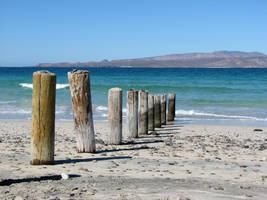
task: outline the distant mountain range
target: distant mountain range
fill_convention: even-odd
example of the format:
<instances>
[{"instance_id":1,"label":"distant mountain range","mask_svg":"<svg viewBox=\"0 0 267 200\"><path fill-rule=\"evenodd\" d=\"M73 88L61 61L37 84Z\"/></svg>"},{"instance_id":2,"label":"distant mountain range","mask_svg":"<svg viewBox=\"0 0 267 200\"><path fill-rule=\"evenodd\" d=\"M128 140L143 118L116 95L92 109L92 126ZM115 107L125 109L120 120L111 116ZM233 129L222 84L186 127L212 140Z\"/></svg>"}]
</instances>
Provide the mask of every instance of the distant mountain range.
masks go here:
<instances>
[{"instance_id":1,"label":"distant mountain range","mask_svg":"<svg viewBox=\"0 0 267 200\"><path fill-rule=\"evenodd\" d=\"M112 61L105 60L98 62L91 61L87 62L79 63L81 62L73 63L64 62L58 63L41 63L36 66L43 67L153 67L158 68L160 67L177 68L183 67L188 68L267 68L267 55L257 52L251 52L229 51L216 51L211 53L195 53L175 54L160 56L140 58L131 59L111 60Z\"/></svg>"}]
</instances>

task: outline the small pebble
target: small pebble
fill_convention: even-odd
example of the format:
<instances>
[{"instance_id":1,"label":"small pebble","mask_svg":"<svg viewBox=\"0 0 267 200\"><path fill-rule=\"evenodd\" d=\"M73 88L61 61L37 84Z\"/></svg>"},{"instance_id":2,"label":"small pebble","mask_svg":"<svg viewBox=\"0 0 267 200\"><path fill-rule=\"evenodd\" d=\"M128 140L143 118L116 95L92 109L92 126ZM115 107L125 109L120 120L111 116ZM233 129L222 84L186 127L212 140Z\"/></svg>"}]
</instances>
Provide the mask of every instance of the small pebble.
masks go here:
<instances>
[{"instance_id":1,"label":"small pebble","mask_svg":"<svg viewBox=\"0 0 267 200\"><path fill-rule=\"evenodd\" d=\"M225 189L221 186L217 187L213 188L216 190L223 190Z\"/></svg>"},{"instance_id":2,"label":"small pebble","mask_svg":"<svg viewBox=\"0 0 267 200\"><path fill-rule=\"evenodd\" d=\"M65 173L61 173L61 175L62 179L66 180L69 179L69 175Z\"/></svg>"},{"instance_id":3,"label":"small pebble","mask_svg":"<svg viewBox=\"0 0 267 200\"><path fill-rule=\"evenodd\" d=\"M192 172L193 171L187 170L186 169L187 174L191 174Z\"/></svg>"}]
</instances>

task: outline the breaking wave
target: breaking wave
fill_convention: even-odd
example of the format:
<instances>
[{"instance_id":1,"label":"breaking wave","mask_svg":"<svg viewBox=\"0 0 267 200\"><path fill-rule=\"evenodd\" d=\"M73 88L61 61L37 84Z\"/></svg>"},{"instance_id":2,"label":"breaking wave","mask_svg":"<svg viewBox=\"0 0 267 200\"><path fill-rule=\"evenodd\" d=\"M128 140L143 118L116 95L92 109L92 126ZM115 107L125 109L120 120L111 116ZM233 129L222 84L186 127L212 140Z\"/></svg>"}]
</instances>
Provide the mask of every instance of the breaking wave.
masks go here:
<instances>
[{"instance_id":1,"label":"breaking wave","mask_svg":"<svg viewBox=\"0 0 267 200\"><path fill-rule=\"evenodd\" d=\"M33 84L29 83L20 83L19 85L22 87L29 88L33 89ZM69 86L69 84L56 84L56 89L61 89L70 87Z\"/></svg>"},{"instance_id":2,"label":"breaking wave","mask_svg":"<svg viewBox=\"0 0 267 200\"><path fill-rule=\"evenodd\" d=\"M97 106L96 109L98 111L107 111L109 109L107 107L103 106Z\"/></svg>"},{"instance_id":3,"label":"breaking wave","mask_svg":"<svg viewBox=\"0 0 267 200\"><path fill-rule=\"evenodd\" d=\"M231 119L246 120L264 121L267 121L267 118L261 118L248 116L244 116L240 115L241 116L235 115L223 115L210 113L200 112L192 110L176 110L175 114L177 115L188 116L202 116L211 117L227 119Z\"/></svg>"}]
</instances>

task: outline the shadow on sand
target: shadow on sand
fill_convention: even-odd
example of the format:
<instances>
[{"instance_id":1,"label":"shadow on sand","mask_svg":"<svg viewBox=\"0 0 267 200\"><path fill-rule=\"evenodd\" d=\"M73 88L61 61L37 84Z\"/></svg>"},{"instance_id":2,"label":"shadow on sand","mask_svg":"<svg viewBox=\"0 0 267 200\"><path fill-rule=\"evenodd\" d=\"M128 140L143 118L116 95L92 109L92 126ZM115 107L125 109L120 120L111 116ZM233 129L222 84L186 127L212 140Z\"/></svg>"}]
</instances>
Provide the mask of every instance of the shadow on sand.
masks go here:
<instances>
[{"instance_id":1,"label":"shadow on sand","mask_svg":"<svg viewBox=\"0 0 267 200\"><path fill-rule=\"evenodd\" d=\"M166 129L162 129L160 130L156 130L156 133L161 136L164 135L168 135L179 134L179 132L180 134L179 129L169 129L171 130Z\"/></svg>"},{"instance_id":2,"label":"shadow on sand","mask_svg":"<svg viewBox=\"0 0 267 200\"><path fill-rule=\"evenodd\" d=\"M37 182L51 180L61 180L62 178L62 176L60 175L51 175L53 176L48 176L34 177L30 178L16 179L7 179L0 182L0 186L8 186L12 184L22 183ZM80 175L72 174L71 175L70 173L69 178L75 178L80 177Z\"/></svg>"},{"instance_id":3,"label":"shadow on sand","mask_svg":"<svg viewBox=\"0 0 267 200\"><path fill-rule=\"evenodd\" d=\"M140 150L149 149L153 149L153 147L143 146L145 147L140 147L126 148L111 149L110 150L106 149L108 150L102 150L95 152L98 153L106 153L110 152L125 151L131 151ZM126 145L125 143L124 145Z\"/></svg>"},{"instance_id":4,"label":"shadow on sand","mask_svg":"<svg viewBox=\"0 0 267 200\"><path fill-rule=\"evenodd\" d=\"M176 131L180 130L181 129L177 127L162 127L164 128L156 129L157 133L159 131L173 131L171 132Z\"/></svg>"},{"instance_id":5,"label":"shadow on sand","mask_svg":"<svg viewBox=\"0 0 267 200\"><path fill-rule=\"evenodd\" d=\"M134 145L143 144L158 143L165 142L162 140L149 140L147 141L128 141L121 144L124 145L132 145L130 144ZM135 138L138 139L142 139L146 137L141 136L143 137Z\"/></svg>"},{"instance_id":6,"label":"shadow on sand","mask_svg":"<svg viewBox=\"0 0 267 200\"><path fill-rule=\"evenodd\" d=\"M98 161L112 160L115 159L130 159L133 157L127 156L112 156L114 157L110 157L96 158L92 158L76 159L60 160L58 160L54 161L54 163L55 165L62 164L76 163L83 162L90 162L95 160ZM101 153L103 153L102 151Z\"/></svg>"},{"instance_id":7,"label":"shadow on sand","mask_svg":"<svg viewBox=\"0 0 267 200\"><path fill-rule=\"evenodd\" d=\"M170 135L164 134L166 135L160 135L159 133L157 134L148 134L147 136L143 136L135 139L146 139L161 138L165 138L172 137L171 133ZM152 141L151 143L153 143Z\"/></svg>"}]
</instances>

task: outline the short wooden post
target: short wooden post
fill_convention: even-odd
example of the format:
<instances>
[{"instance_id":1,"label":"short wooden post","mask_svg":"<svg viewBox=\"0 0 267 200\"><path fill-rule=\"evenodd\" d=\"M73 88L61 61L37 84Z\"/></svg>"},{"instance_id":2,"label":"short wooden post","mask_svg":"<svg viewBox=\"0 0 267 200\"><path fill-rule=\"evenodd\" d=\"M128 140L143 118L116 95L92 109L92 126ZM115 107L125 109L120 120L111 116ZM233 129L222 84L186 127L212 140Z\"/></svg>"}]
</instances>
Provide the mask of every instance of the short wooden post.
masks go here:
<instances>
[{"instance_id":1,"label":"short wooden post","mask_svg":"<svg viewBox=\"0 0 267 200\"><path fill-rule=\"evenodd\" d=\"M75 70L68 73L68 77L70 85L70 90L73 110L74 118L74 131L77 138L77 149L79 153L93 153L96 151L95 142L94 127L92 109L91 95L90 84L90 71Z\"/></svg>"},{"instance_id":2,"label":"short wooden post","mask_svg":"<svg viewBox=\"0 0 267 200\"><path fill-rule=\"evenodd\" d=\"M54 164L54 155L55 121L55 108L56 86L56 75L47 71L38 71L33 73L33 80L32 103L32 124L31 147L31 159L30 164L34 165L49 164Z\"/></svg>"},{"instance_id":3,"label":"short wooden post","mask_svg":"<svg viewBox=\"0 0 267 200\"><path fill-rule=\"evenodd\" d=\"M154 131L154 96L153 94L149 94L148 97L148 130L150 131Z\"/></svg>"},{"instance_id":4,"label":"short wooden post","mask_svg":"<svg viewBox=\"0 0 267 200\"><path fill-rule=\"evenodd\" d=\"M108 119L109 127L108 140L108 144L121 144L122 140L122 89L120 88L112 88L109 90L108 97Z\"/></svg>"},{"instance_id":5,"label":"short wooden post","mask_svg":"<svg viewBox=\"0 0 267 200\"><path fill-rule=\"evenodd\" d=\"M161 125L166 125L166 94L162 94L160 95L161 97Z\"/></svg>"},{"instance_id":6,"label":"short wooden post","mask_svg":"<svg viewBox=\"0 0 267 200\"><path fill-rule=\"evenodd\" d=\"M161 126L161 111L160 96L159 94L155 94L154 97L154 127L156 128L160 128Z\"/></svg>"},{"instance_id":7,"label":"short wooden post","mask_svg":"<svg viewBox=\"0 0 267 200\"><path fill-rule=\"evenodd\" d=\"M147 135L148 133L148 92L143 90L140 90L139 95L139 116L138 131L138 135Z\"/></svg>"},{"instance_id":8,"label":"short wooden post","mask_svg":"<svg viewBox=\"0 0 267 200\"><path fill-rule=\"evenodd\" d=\"M168 121L174 121L175 115L175 110L176 94L174 93L169 93L168 96Z\"/></svg>"},{"instance_id":9,"label":"short wooden post","mask_svg":"<svg viewBox=\"0 0 267 200\"><path fill-rule=\"evenodd\" d=\"M136 90L130 89L132 90L127 91L127 120L128 130L126 134L126 137L129 138L137 138L138 136L138 91Z\"/></svg>"}]
</instances>

